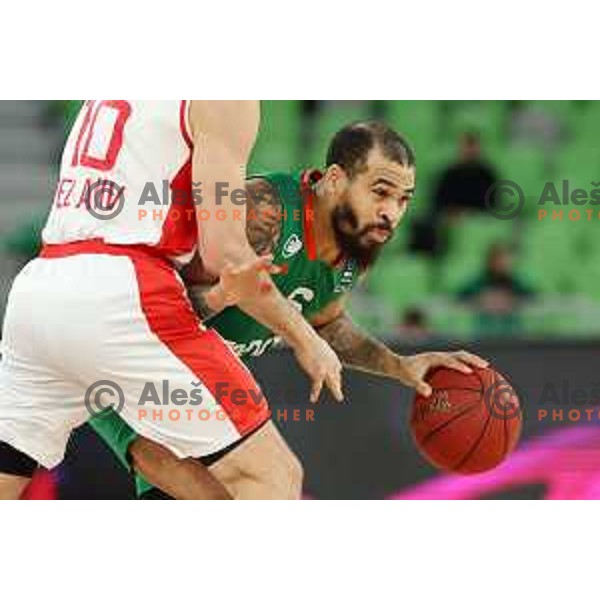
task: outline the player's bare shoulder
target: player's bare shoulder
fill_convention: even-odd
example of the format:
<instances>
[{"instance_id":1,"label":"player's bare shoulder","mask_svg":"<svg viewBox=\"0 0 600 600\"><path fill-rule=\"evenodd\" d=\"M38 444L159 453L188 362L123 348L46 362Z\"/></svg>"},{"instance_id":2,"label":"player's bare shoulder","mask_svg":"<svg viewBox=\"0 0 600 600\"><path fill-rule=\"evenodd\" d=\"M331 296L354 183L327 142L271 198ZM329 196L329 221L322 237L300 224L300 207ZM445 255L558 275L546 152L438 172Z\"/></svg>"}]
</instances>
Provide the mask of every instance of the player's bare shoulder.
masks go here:
<instances>
[{"instance_id":1,"label":"player's bare shoulder","mask_svg":"<svg viewBox=\"0 0 600 600\"><path fill-rule=\"evenodd\" d=\"M278 191L274 185L266 179L257 177L247 180L246 184L247 200L247 235L250 244L258 255L273 253L280 239L282 228L282 202Z\"/></svg>"}]
</instances>

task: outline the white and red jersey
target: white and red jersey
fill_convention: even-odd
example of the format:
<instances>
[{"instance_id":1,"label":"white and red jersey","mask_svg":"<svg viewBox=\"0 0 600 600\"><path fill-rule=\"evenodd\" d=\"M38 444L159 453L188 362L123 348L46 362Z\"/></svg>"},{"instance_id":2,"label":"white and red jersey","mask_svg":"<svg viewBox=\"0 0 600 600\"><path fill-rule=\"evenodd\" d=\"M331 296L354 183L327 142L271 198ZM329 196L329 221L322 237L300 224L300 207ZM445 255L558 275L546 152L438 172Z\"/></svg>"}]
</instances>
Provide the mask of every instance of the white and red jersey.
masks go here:
<instances>
[{"instance_id":1,"label":"white and red jersey","mask_svg":"<svg viewBox=\"0 0 600 600\"><path fill-rule=\"evenodd\" d=\"M189 101L179 101L87 100L83 106L69 135L62 158L60 176L48 222L43 232L43 241L47 246L93 239L116 245L144 245L153 247L162 255L178 262L186 262L193 256L197 243L197 229L192 190L191 163L193 146L188 123ZM100 205L105 211L97 210Z\"/></svg>"}]
</instances>

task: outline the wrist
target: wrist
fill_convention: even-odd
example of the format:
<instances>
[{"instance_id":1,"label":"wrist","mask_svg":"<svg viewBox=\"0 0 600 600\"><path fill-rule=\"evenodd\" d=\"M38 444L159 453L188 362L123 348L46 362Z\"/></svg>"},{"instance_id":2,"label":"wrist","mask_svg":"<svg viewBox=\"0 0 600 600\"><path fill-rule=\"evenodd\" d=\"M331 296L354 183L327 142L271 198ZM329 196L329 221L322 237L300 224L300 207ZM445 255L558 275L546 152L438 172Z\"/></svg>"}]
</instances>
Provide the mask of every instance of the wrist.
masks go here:
<instances>
[{"instance_id":1,"label":"wrist","mask_svg":"<svg viewBox=\"0 0 600 600\"><path fill-rule=\"evenodd\" d=\"M309 323L303 318L301 314L294 309L294 317L286 322L285 330L281 336L289 346L298 351L308 347L314 342L314 337L318 335Z\"/></svg>"}]
</instances>

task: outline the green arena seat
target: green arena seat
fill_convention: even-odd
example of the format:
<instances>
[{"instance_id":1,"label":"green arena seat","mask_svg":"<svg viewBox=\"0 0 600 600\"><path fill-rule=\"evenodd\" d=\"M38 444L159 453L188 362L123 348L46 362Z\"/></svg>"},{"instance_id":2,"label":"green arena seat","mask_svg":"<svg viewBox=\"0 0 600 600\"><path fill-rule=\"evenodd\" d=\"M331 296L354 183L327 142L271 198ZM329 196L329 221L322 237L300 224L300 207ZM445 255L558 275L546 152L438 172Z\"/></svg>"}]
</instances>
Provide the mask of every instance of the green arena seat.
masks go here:
<instances>
[{"instance_id":1,"label":"green arena seat","mask_svg":"<svg viewBox=\"0 0 600 600\"><path fill-rule=\"evenodd\" d=\"M586 260L577 261L569 266L574 280L574 291L575 291L593 300L600 302L600 262L595 258L597 257L591 256Z\"/></svg>"},{"instance_id":2,"label":"green arena seat","mask_svg":"<svg viewBox=\"0 0 600 600\"><path fill-rule=\"evenodd\" d=\"M497 219L489 215L469 215L461 218L453 223L449 229L450 254L461 256L474 255L478 257L485 257L490 246L496 242L510 243L514 241L515 235L515 229L511 221Z\"/></svg>"},{"instance_id":3,"label":"green arena seat","mask_svg":"<svg viewBox=\"0 0 600 600\"><path fill-rule=\"evenodd\" d=\"M473 253L453 254L435 266L435 288L436 292L442 292L454 296L460 292L463 288L469 284L482 273L484 262L484 256Z\"/></svg>"},{"instance_id":4,"label":"green arena seat","mask_svg":"<svg viewBox=\"0 0 600 600\"><path fill-rule=\"evenodd\" d=\"M526 216L535 216L538 207L537 202L544 189L545 183L548 179L549 175L547 160L543 152L538 147L518 144L507 148L505 153L498 159L498 168L502 178L518 184L525 196L525 205L522 214Z\"/></svg>"},{"instance_id":5,"label":"green arena seat","mask_svg":"<svg viewBox=\"0 0 600 600\"><path fill-rule=\"evenodd\" d=\"M267 171L295 169L299 159L300 130L301 126L301 101L261 101L261 126L258 138L250 162L250 172L257 173Z\"/></svg>"},{"instance_id":6,"label":"green arena seat","mask_svg":"<svg viewBox=\"0 0 600 600\"><path fill-rule=\"evenodd\" d=\"M440 141L440 131L441 115L439 102L433 101L390 101L387 106L386 117L390 124L406 137L416 149L417 153L428 151L434 147L435 143Z\"/></svg>"},{"instance_id":7,"label":"green arena seat","mask_svg":"<svg viewBox=\"0 0 600 600\"><path fill-rule=\"evenodd\" d=\"M571 131L571 139L577 143L585 144L591 147L597 147L598 143L598 135L600 135L600 102L594 101L584 103L584 106L579 109L577 119L573 121Z\"/></svg>"},{"instance_id":8,"label":"green arena seat","mask_svg":"<svg viewBox=\"0 0 600 600\"><path fill-rule=\"evenodd\" d=\"M459 102L451 102L446 127L447 134L456 141L463 132L474 132L480 134L483 147L495 144L505 139L507 119L507 107L505 101L463 101Z\"/></svg>"},{"instance_id":9,"label":"green arena seat","mask_svg":"<svg viewBox=\"0 0 600 600\"><path fill-rule=\"evenodd\" d=\"M570 223L555 221L532 221L522 236L520 254L518 264L521 273L524 277L529 277L533 286L540 291L555 293L564 293L573 292L575 288L574 282L573 265L577 260L573 239L569 231Z\"/></svg>"},{"instance_id":10,"label":"green arena seat","mask_svg":"<svg viewBox=\"0 0 600 600\"><path fill-rule=\"evenodd\" d=\"M431 266L428 259L409 255L405 255L401 257L383 257L378 265L367 277L367 286L371 293L382 299L395 310L399 310L428 299L431 289Z\"/></svg>"},{"instance_id":11,"label":"green arena seat","mask_svg":"<svg viewBox=\"0 0 600 600\"><path fill-rule=\"evenodd\" d=\"M468 338L474 335L475 332L476 320L473 312L466 307L455 303L449 303L446 307L443 306L436 310L430 311L429 316L432 331L436 334L450 338Z\"/></svg>"},{"instance_id":12,"label":"green arena seat","mask_svg":"<svg viewBox=\"0 0 600 600\"><path fill-rule=\"evenodd\" d=\"M329 101L322 104L321 109L315 118L311 147L303 150L303 159L308 161L311 165L322 166L325 160L327 149L335 133L344 127L354 122L371 118L370 107L367 102L345 101Z\"/></svg>"}]
</instances>

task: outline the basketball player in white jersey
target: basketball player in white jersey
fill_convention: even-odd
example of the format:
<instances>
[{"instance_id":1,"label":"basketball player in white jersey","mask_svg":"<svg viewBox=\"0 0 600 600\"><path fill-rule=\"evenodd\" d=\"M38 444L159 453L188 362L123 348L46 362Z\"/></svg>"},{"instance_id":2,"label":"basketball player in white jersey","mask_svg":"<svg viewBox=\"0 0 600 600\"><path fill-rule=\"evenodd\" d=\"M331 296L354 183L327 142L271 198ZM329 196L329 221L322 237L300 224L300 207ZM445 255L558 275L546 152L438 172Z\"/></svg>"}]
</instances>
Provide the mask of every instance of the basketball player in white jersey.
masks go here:
<instances>
[{"instance_id":1,"label":"basketball player in white jersey","mask_svg":"<svg viewBox=\"0 0 600 600\"><path fill-rule=\"evenodd\" d=\"M193 311L176 270L199 251L204 269L222 280L205 298L215 307L234 304L287 340L313 383L312 396L315 400L324 384L341 400L341 364L333 351L271 283L267 271L276 272L265 260L259 260L247 241L243 203L223 195L223 191L244 190L245 166L258 132L259 114L258 102L152 101L86 101L70 134L62 158L60 180L43 238L44 251L19 274L11 291L4 322L3 359L0 368L0 498L19 498L38 464L50 469L62 461L70 433L91 416L85 398L94 384L111 388L124 420L139 433L179 458L176 468L194 477L198 485L189 489L189 498L296 498L301 488L299 463L271 423L268 405L251 374L214 331L206 330ZM190 398L199 393L210 419L149 419L140 417L139 402L146 384L153 382L159 390L164 381ZM250 393L260 401L239 404L216 390L224 384ZM196 458L209 465L231 451L228 470L218 482ZM158 190L163 204L156 205L152 190Z\"/></svg>"}]
</instances>

